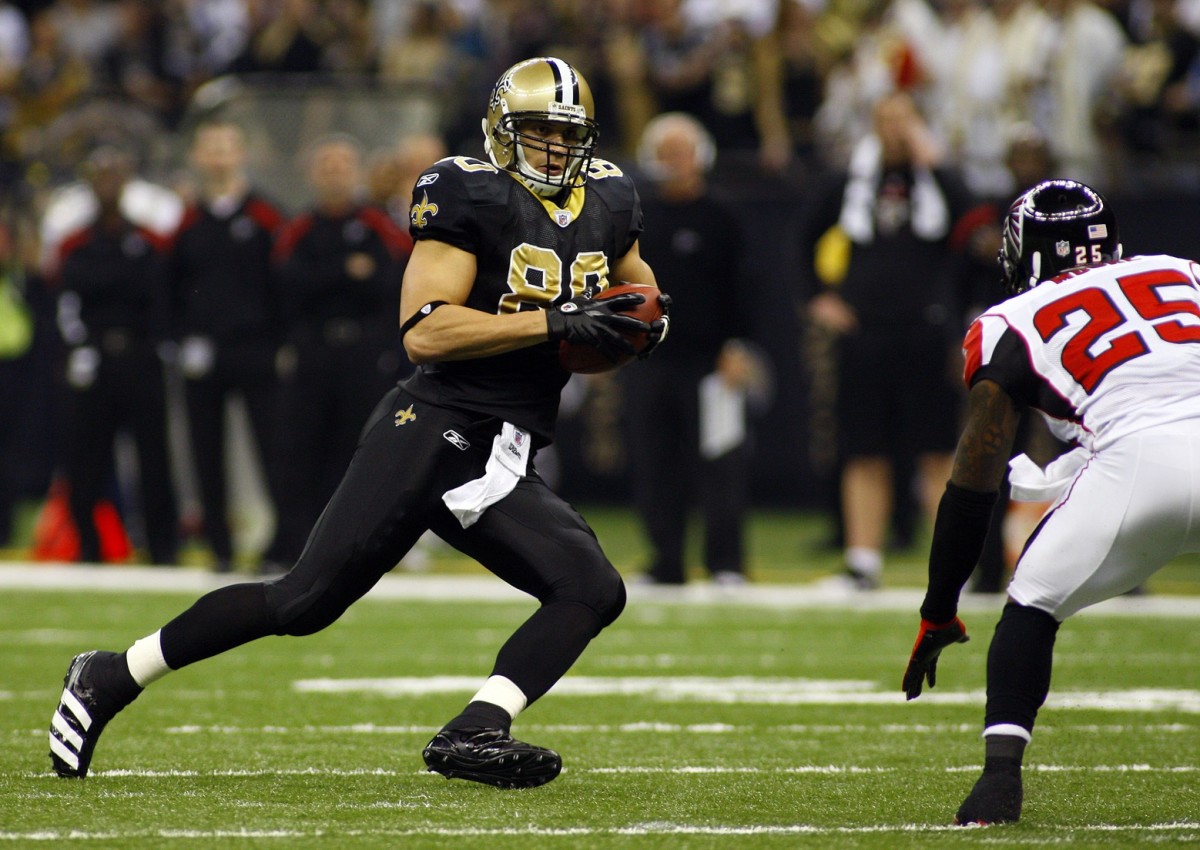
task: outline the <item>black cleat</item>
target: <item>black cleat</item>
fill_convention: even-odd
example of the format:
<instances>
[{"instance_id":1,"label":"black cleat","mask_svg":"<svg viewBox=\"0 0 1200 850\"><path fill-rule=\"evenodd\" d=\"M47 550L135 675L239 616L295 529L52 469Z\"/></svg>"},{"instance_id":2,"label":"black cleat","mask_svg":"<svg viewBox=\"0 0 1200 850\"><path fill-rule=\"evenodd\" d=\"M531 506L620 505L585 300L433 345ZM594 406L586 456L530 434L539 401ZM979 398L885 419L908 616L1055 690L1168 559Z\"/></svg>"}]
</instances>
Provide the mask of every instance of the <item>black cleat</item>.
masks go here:
<instances>
[{"instance_id":1,"label":"black cleat","mask_svg":"<svg viewBox=\"0 0 1200 850\"><path fill-rule=\"evenodd\" d=\"M499 729L474 728L461 730L442 730L424 747L423 758L429 770L443 775L450 779L459 778L487 784L506 789L517 789L535 787L549 782L559 775L561 768L561 758L555 751L515 740L507 733Z\"/></svg>"},{"instance_id":2,"label":"black cleat","mask_svg":"<svg viewBox=\"0 0 1200 850\"><path fill-rule=\"evenodd\" d=\"M91 651L77 656L71 661L64 679L64 688L58 707L53 716L49 732L50 756L54 770L60 776L68 778L82 778L87 775L95 746L101 733L109 721L136 696L119 696L120 687L112 684L106 678L111 662L119 657L117 653L101 651Z\"/></svg>"},{"instance_id":3,"label":"black cleat","mask_svg":"<svg viewBox=\"0 0 1200 850\"><path fill-rule=\"evenodd\" d=\"M1019 821L1023 799L1022 781L1019 767L996 770L985 770L957 812L953 823L962 826L986 826Z\"/></svg>"}]
</instances>

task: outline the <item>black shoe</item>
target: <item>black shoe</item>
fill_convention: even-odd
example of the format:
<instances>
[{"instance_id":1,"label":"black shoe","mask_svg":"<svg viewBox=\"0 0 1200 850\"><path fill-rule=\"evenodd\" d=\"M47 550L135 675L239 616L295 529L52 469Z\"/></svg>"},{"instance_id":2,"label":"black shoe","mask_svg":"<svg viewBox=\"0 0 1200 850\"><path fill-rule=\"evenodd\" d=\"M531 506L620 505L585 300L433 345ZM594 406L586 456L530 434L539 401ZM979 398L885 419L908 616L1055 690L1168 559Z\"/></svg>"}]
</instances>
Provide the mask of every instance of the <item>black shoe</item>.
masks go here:
<instances>
[{"instance_id":1,"label":"black shoe","mask_svg":"<svg viewBox=\"0 0 1200 850\"><path fill-rule=\"evenodd\" d=\"M1023 795L1020 766L995 770L985 770L957 812L953 823L962 826L974 825L985 826L1019 821L1021 812Z\"/></svg>"},{"instance_id":2,"label":"black shoe","mask_svg":"<svg viewBox=\"0 0 1200 850\"><path fill-rule=\"evenodd\" d=\"M104 651L92 651L76 656L70 663L64 681L64 688L58 707L53 716L49 733L50 756L54 770L60 776L68 778L82 778L87 775L96 743L107 723L137 695L136 684L131 696L129 688L114 684L108 674L109 667L118 654Z\"/></svg>"},{"instance_id":3,"label":"black shoe","mask_svg":"<svg viewBox=\"0 0 1200 850\"><path fill-rule=\"evenodd\" d=\"M460 778L483 783L506 789L515 789L535 787L553 780L561 772L561 758L555 751L514 740L508 733L498 729L473 728L460 730L442 730L424 747L423 758L429 770L444 775L449 779Z\"/></svg>"}]
</instances>

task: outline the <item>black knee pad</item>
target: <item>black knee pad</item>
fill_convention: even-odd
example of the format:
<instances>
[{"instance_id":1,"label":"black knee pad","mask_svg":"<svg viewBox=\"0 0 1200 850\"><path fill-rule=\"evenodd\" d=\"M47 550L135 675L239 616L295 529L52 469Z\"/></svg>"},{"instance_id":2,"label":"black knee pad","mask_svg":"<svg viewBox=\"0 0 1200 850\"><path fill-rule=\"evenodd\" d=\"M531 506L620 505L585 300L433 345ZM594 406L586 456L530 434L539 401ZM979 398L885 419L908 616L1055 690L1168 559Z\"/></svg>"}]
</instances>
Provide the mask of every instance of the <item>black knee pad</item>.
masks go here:
<instances>
[{"instance_id":1,"label":"black knee pad","mask_svg":"<svg viewBox=\"0 0 1200 850\"><path fill-rule=\"evenodd\" d=\"M344 613L345 607L332 604L320 590L312 587L303 587L289 574L266 585L266 596L270 610L271 621L275 635L303 636L315 633L332 624Z\"/></svg>"},{"instance_id":2,"label":"black knee pad","mask_svg":"<svg viewBox=\"0 0 1200 850\"><path fill-rule=\"evenodd\" d=\"M601 628L607 627L617 619L623 611L627 600L627 594L625 585L620 575L615 568L611 568L611 577L610 586L606 594L606 600L603 606L596 609L601 619Z\"/></svg>"},{"instance_id":3,"label":"black knee pad","mask_svg":"<svg viewBox=\"0 0 1200 850\"><path fill-rule=\"evenodd\" d=\"M616 620L623 610L626 602L626 589L620 574L601 554L594 559L574 563L567 569L559 571L559 576L549 587L549 593L539 599L544 604L559 602L575 603L594 612L599 621L599 629L606 627Z\"/></svg>"},{"instance_id":4,"label":"black knee pad","mask_svg":"<svg viewBox=\"0 0 1200 850\"><path fill-rule=\"evenodd\" d=\"M290 618L282 630L275 633L280 635L295 636L304 636L313 634L322 630L335 622L342 612L338 612L332 615L327 612L311 610L302 615Z\"/></svg>"}]
</instances>

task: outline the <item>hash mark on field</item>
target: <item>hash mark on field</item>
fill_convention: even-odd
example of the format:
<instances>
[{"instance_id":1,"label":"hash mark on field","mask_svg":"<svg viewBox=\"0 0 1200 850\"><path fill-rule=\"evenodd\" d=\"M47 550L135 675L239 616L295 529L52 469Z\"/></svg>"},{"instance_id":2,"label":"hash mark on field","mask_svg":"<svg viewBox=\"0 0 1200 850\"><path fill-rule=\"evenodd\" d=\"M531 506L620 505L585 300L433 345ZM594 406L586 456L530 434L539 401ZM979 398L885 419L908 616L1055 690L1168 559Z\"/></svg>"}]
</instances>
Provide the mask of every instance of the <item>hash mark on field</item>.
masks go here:
<instances>
[{"instance_id":1,"label":"hash mark on field","mask_svg":"<svg viewBox=\"0 0 1200 850\"><path fill-rule=\"evenodd\" d=\"M771 768L714 766L710 767L700 766L657 767L635 766L584 769L583 772L603 774L678 774L682 775L699 774L816 774L836 775L849 774L877 774L894 772L897 768L824 765L806 765L802 766Z\"/></svg>"},{"instance_id":2,"label":"hash mark on field","mask_svg":"<svg viewBox=\"0 0 1200 850\"><path fill-rule=\"evenodd\" d=\"M1058 772L1133 773L1167 773L1172 774L1200 772L1200 767L1195 765L1157 766L1145 764L1113 765L1065 765L1043 764L1026 764L1023 769L1029 771L1053 773ZM976 772L980 769L980 765L965 766L945 768L947 772Z\"/></svg>"}]
</instances>

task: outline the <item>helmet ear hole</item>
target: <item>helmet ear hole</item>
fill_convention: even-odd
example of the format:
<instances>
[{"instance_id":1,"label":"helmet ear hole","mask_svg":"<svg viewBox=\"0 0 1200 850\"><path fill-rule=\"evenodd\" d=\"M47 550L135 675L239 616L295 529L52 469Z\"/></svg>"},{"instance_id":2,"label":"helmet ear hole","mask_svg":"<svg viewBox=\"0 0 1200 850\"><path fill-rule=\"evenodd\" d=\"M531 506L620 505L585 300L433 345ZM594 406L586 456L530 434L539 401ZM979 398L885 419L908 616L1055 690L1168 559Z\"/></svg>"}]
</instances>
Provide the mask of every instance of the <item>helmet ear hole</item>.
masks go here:
<instances>
[{"instance_id":1,"label":"helmet ear hole","mask_svg":"<svg viewBox=\"0 0 1200 850\"><path fill-rule=\"evenodd\" d=\"M481 122L481 127L484 137L484 148L489 157L493 157L492 147L493 145L492 135L490 129L488 119L485 117Z\"/></svg>"}]
</instances>

